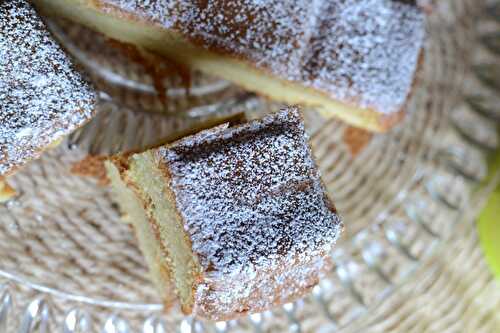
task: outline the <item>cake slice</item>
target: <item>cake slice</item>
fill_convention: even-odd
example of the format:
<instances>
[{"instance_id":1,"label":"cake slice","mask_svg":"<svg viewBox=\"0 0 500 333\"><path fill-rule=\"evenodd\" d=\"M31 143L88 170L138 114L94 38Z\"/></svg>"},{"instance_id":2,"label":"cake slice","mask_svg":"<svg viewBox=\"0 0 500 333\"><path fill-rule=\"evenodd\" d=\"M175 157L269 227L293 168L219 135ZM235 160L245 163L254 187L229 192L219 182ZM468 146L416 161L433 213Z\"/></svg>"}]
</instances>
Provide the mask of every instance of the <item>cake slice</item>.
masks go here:
<instances>
[{"instance_id":1,"label":"cake slice","mask_svg":"<svg viewBox=\"0 0 500 333\"><path fill-rule=\"evenodd\" d=\"M316 108L327 116L336 116L353 125L376 131L387 130L402 118L404 105L411 91L425 33L425 15L417 1L385 0L314 1L298 0L287 1L269 0L219 0L197 1L175 0L152 1L140 0L38 0L37 4L50 14L56 13L85 24L113 38L139 46L168 57L178 63L231 81L249 90L289 104L302 104Z\"/></svg>"},{"instance_id":2,"label":"cake slice","mask_svg":"<svg viewBox=\"0 0 500 333\"><path fill-rule=\"evenodd\" d=\"M166 286L173 283L183 311L214 320L226 320L246 313L262 311L278 304L292 301L310 290L330 265L328 255L342 228L342 223L326 193L311 154L301 115L296 108L291 108L236 127L225 124L149 151L118 159L108 165L112 182L121 188L119 201L139 224L149 223L150 231L149 239L155 239L155 252L159 257L152 254L148 261L163 265L170 276L157 274L158 280L163 279ZM135 200L132 195L123 196L125 186L135 194Z\"/></svg>"},{"instance_id":3,"label":"cake slice","mask_svg":"<svg viewBox=\"0 0 500 333\"><path fill-rule=\"evenodd\" d=\"M83 124L90 119L94 112L95 94L91 86L76 70L71 61L56 42L52 38L44 23L27 0L0 1L0 176L10 174L30 160L36 158L47 148L59 142L62 137Z\"/></svg>"}]
</instances>

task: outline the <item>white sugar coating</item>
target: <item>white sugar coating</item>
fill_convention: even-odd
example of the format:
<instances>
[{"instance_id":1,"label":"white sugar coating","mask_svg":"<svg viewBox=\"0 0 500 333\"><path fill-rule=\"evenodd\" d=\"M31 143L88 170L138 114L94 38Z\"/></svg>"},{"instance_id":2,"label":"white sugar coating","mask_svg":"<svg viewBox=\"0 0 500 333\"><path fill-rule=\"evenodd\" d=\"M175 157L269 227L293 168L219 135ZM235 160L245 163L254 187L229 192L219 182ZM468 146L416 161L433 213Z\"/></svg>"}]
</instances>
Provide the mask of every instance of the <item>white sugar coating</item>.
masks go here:
<instances>
[{"instance_id":1,"label":"white sugar coating","mask_svg":"<svg viewBox=\"0 0 500 333\"><path fill-rule=\"evenodd\" d=\"M217 318L225 318L228 314L250 310L255 311L300 295L318 280L319 273L327 267L324 258L332 248L342 228L341 220L327 196L311 154L302 119L297 109L291 108L241 126L226 128L222 126L181 140L170 146L160 148L155 152L161 167L166 169L170 179L170 186L176 198L176 205L184 221L185 229L192 243L192 250L198 258L206 278L198 288L196 306L202 314Z\"/></svg>"},{"instance_id":2,"label":"white sugar coating","mask_svg":"<svg viewBox=\"0 0 500 333\"><path fill-rule=\"evenodd\" d=\"M100 0L100 2L114 6L124 11L182 33L187 39L203 47L248 61L259 69L268 71L281 79L297 82L320 91L335 99L351 105L372 109L380 113L389 114L400 111L410 93L425 33L425 15L415 1L391 0L229 0L210 0L198 1L176 0ZM102 10L112 10L108 7Z\"/></svg>"},{"instance_id":3,"label":"white sugar coating","mask_svg":"<svg viewBox=\"0 0 500 333\"><path fill-rule=\"evenodd\" d=\"M50 35L41 19L28 1L22 0L0 1L0 175L8 174L28 161L39 156L44 148L82 124L92 116L95 102L95 94L88 82L83 79L73 66L70 60Z\"/></svg>"}]
</instances>

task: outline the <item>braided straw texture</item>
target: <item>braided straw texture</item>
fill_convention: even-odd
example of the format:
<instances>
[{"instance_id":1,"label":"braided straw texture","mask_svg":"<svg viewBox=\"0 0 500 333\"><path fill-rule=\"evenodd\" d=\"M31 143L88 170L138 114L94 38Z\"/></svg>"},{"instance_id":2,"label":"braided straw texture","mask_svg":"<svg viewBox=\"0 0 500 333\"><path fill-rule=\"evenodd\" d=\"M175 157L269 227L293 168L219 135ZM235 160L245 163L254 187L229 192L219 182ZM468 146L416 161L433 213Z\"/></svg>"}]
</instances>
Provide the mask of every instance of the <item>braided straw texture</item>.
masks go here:
<instances>
[{"instance_id":1,"label":"braided straw texture","mask_svg":"<svg viewBox=\"0 0 500 333\"><path fill-rule=\"evenodd\" d=\"M90 74L104 85L119 85L101 103L98 117L59 146L8 180L18 193L15 198L0 206L0 332L103 332L108 333L217 332L495 332L500 326L500 292L482 258L473 222L485 199L500 177L488 170L487 157L499 146L498 129L498 56L480 45L485 41L476 34L499 32L500 26L484 16L485 0L440 0L429 19L425 57L414 93L407 107L407 117L397 128L385 135L375 135L351 128L335 120L325 120L312 110L306 110L306 120L315 155L327 186L346 222L346 233L332 254L335 266L309 296L300 301L234 321L215 323L183 317L177 309L164 315L160 299L149 281L146 268L130 227L122 222L108 190L94 179L73 174L70 168L89 154L106 154L147 145L159 137L182 129L206 116L247 111L249 118L274 110L278 106L230 87L217 91L216 103L199 113L201 100L185 102L178 117L146 112L158 104L148 87L148 97L139 106L126 99L133 86L107 80L97 67L89 68ZM139 67L107 59L106 68L121 74L130 82L149 83ZM221 88L213 79L205 79Z\"/></svg>"}]
</instances>

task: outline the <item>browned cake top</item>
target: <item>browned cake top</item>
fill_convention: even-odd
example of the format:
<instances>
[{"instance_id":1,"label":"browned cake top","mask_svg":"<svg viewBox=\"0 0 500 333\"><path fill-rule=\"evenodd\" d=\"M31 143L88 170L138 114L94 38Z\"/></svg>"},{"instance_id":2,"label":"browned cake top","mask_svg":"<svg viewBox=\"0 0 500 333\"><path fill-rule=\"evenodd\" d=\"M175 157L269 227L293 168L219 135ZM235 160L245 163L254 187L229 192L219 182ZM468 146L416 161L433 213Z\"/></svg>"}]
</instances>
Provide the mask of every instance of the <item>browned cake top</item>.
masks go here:
<instances>
[{"instance_id":1,"label":"browned cake top","mask_svg":"<svg viewBox=\"0 0 500 333\"><path fill-rule=\"evenodd\" d=\"M380 113L389 114L400 111L411 89L425 30L424 14L414 0L289 0L206 0L202 1L170 0L99 0L105 10L112 10L113 6L128 13L181 32L187 38L203 47L236 56L248 61L258 68L269 71L282 79L297 82L325 93L333 98L355 106L372 109Z\"/></svg>"},{"instance_id":2,"label":"browned cake top","mask_svg":"<svg viewBox=\"0 0 500 333\"><path fill-rule=\"evenodd\" d=\"M185 138L169 146L157 149L156 154L171 177L171 186L176 196L177 207L185 221L186 230L190 235L193 249L204 269L214 276L270 269L283 258L292 258L307 262L308 258L328 253L338 236L341 222L322 185L318 171L312 158L301 117L297 109L291 108L241 126L227 128L223 126Z\"/></svg>"},{"instance_id":3,"label":"browned cake top","mask_svg":"<svg viewBox=\"0 0 500 333\"><path fill-rule=\"evenodd\" d=\"M43 22L28 2L24 0L0 1L0 175L9 173L29 160L38 156L45 147L85 122L93 113L95 94L89 85L75 70L71 62L56 42L52 39Z\"/></svg>"},{"instance_id":4,"label":"browned cake top","mask_svg":"<svg viewBox=\"0 0 500 333\"><path fill-rule=\"evenodd\" d=\"M176 205L184 221L184 227L192 243L192 248L204 270L204 280L195 290L195 312L213 319L229 318L249 310L258 311L300 296L317 282L318 276L328 265L324 259L331 250L342 228L341 220L327 196L311 154L300 113L296 108L290 108L256 121L234 127L220 126L183 139L169 146L158 148L155 152L156 158L169 177L169 185L175 195Z\"/></svg>"}]
</instances>

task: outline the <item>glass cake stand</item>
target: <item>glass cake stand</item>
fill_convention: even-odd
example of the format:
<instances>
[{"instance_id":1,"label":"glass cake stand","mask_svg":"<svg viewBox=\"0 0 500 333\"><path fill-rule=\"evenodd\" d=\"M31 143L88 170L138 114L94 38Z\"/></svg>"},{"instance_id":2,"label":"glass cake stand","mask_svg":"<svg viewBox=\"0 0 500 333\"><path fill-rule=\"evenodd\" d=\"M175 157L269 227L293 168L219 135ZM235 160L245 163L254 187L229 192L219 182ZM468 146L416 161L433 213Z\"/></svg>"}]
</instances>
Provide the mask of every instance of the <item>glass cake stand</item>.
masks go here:
<instances>
[{"instance_id":1,"label":"glass cake stand","mask_svg":"<svg viewBox=\"0 0 500 333\"><path fill-rule=\"evenodd\" d=\"M371 134L348 126L336 120L325 120L313 110L306 110L306 121L313 148L326 185L346 223L346 231L332 254L335 266L310 295L299 301L233 321L215 323L184 316L176 309L164 315L162 303L148 279L146 267L129 226L123 223L107 187L99 185L97 179L76 174L75 165L85 158L130 150L153 143L161 136L168 136L210 118L245 113L251 118L276 109L280 105L271 103L220 80L190 72L192 88L187 91L182 80L174 75L166 78L166 104L156 92L155 79L141 62L123 56L123 46L117 46L73 23L50 20L48 26L87 71L100 90L99 115L56 148L8 180L19 194L0 208L0 332L97 332L114 333L137 332L355 332L374 324L373 316L379 315L378 327L389 327L394 330L409 320L394 319L403 298L405 304L412 303L407 290L415 278L422 283L446 268L429 265L431 259L447 254L450 264L461 258L460 251L478 252L470 225L500 176L488 168L488 159L499 146L500 96L500 23L487 13L500 13L500 7L474 0L441 0L430 17L424 63L418 74L418 83L407 107L407 115L403 122L388 134ZM390 320L396 324L380 326ZM450 243L464 245L455 249Z\"/></svg>"}]
</instances>

